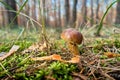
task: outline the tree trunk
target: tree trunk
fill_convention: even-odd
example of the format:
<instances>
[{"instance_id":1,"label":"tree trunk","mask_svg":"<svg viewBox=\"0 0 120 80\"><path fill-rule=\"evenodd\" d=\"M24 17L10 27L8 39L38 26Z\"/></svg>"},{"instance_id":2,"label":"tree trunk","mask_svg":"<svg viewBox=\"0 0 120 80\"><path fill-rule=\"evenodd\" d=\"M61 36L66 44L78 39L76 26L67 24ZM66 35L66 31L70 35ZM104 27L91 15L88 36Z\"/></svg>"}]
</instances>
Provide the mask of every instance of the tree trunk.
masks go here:
<instances>
[{"instance_id":1,"label":"tree trunk","mask_svg":"<svg viewBox=\"0 0 120 80\"><path fill-rule=\"evenodd\" d=\"M97 0L96 5L97 5L96 12L96 24L98 24L99 20L99 14L98 16L100 6L99 1L100 0Z\"/></svg>"},{"instance_id":2,"label":"tree trunk","mask_svg":"<svg viewBox=\"0 0 120 80\"><path fill-rule=\"evenodd\" d=\"M14 25L18 25L16 14L15 12L10 12L9 10L17 11L16 2L15 0L5 0L6 4L11 7L9 8L5 6L8 11L7 10L8 20L8 24L11 24L12 21L14 22L12 24ZM13 27L14 26L10 27L13 28ZM16 17L16 18L15 19L15 17ZM13 20L14 18L14 21Z\"/></svg>"},{"instance_id":3,"label":"tree trunk","mask_svg":"<svg viewBox=\"0 0 120 80\"><path fill-rule=\"evenodd\" d=\"M54 19L55 27L57 27L57 8L56 4L57 4L56 0L54 0Z\"/></svg>"},{"instance_id":4,"label":"tree trunk","mask_svg":"<svg viewBox=\"0 0 120 80\"><path fill-rule=\"evenodd\" d=\"M43 15L42 13L43 17L44 26L46 26L46 0L42 0L43 7L42 5L43 9Z\"/></svg>"},{"instance_id":5,"label":"tree trunk","mask_svg":"<svg viewBox=\"0 0 120 80\"><path fill-rule=\"evenodd\" d=\"M0 14L0 29L3 25L3 10L2 12L3 9L0 5L0 11L1 9Z\"/></svg>"},{"instance_id":6,"label":"tree trunk","mask_svg":"<svg viewBox=\"0 0 120 80\"><path fill-rule=\"evenodd\" d=\"M18 25L21 26L26 26L27 23L25 22L27 22L26 17L22 16L23 15L18 15L17 19L18 17ZM25 8L20 12L23 13L24 13L29 16L30 11L28 2L25 6ZM23 0L19 0L19 5L20 5L23 5L24 1ZM19 11L20 7L20 6L18 8Z\"/></svg>"},{"instance_id":7,"label":"tree trunk","mask_svg":"<svg viewBox=\"0 0 120 80\"><path fill-rule=\"evenodd\" d=\"M58 0L58 26L62 27L61 26L61 5L60 0Z\"/></svg>"},{"instance_id":8,"label":"tree trunk","mask_svg":"<svg viewBox=\"0 0 120 80\"><path fill-rule=\"evenodd\" d=\"M5 26L7 26L8 22L8 20L7 13L4 11L2 12L3 24ZM5 10L4 6L2 9L2 10Z\"/></svg>"},{"instance_id":9,"label":"tree trunk","mask_svg":"<svg viewBox=\"0 0 120 80\"><path fill-rule=\"evenodd\" d=\"M46 25L49 26L50 26L49 21L50 21L50 17L49 13L51 5L51 1L49 0L45 3L49 6L46 7Z\"/></svg>"},{"instance_id":10,"label":"tree trunk","mask_svg":"<svg viewBox=\"0 0 120 80\"><path fill-rule=\"evenodd\" d=\"M32 0L32 18L36 20L36 0Z\"/></svg>"},{"instance_id":11,"label":"tree trunk","mask_svg":"<svg viewBox=\"0 0 120 80\"><path fill-rule=\"evenodd\" d=\"M116 13L116 17L115 24L120 24L120 1L117 2Z\"/></svg>"},{"instance_id":12,"label":"tree trunk","mask_svg":"<svg viewBox=\"0 0 120 80\"><path fill-rule=\"evenodd\" d=\"M77 15L77 6L78 0L74 0L73 9L73 11L72 22L74 26L75 27L76 27L76 23Z\"/></svg>"},{"instance_id":13,"label":"tree trunk","mask_svg":"<svg viewBox=\"0 0 120 80\"><path fill-rule=\"evenodd\" d=\"M81 9L82 13L81 11L83 17L82 20L82 25L80 26L84 27L87 22L87 8L86 4L87 0L82 0L82 11Z\"/></svg>"},{"instance_id":14,"label":"tree trunk","mask_svg":"<svg viewBox=\"0 0 120 80\"><path fill-rule=\"evenodd\" d=\"M91 18L90 25L93 26L94 21L94 17L93 6L93 0L91 0Z\"/></svg>"},{"instance_id":15,"label":"tree trunk","mask_svg":"<svg viewBox=\"0 0 120 80\"><path fill-rule=\"evenodd\" d=\"M65 0L65 26L68 26L69 25L70 17L70 9L69 0Z\"/></svg>"}]
</instances>

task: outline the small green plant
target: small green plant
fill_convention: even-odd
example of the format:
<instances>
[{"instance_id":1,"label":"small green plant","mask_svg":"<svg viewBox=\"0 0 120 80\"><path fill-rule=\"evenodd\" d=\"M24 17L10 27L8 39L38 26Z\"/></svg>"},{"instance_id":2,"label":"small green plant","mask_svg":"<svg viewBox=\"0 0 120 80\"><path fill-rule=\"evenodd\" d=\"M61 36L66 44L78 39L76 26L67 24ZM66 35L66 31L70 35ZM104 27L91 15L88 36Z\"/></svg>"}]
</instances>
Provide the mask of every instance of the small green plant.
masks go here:
<instances>
[{"instance_id":1,"label":"small green plant","mask_svg":"<svg viewBox=\"0 0 120 80\"><path fill-rule=\"evenodd\" d=\"M100 36L100 32L103 26L103 21L109 10L116 2L120 1L120 0L117 0L115 1L110 4L102 17L102 19L101 19L99 24L97 26L98 28L95 34L96 36Z\"/></svg>"}]
</instances>

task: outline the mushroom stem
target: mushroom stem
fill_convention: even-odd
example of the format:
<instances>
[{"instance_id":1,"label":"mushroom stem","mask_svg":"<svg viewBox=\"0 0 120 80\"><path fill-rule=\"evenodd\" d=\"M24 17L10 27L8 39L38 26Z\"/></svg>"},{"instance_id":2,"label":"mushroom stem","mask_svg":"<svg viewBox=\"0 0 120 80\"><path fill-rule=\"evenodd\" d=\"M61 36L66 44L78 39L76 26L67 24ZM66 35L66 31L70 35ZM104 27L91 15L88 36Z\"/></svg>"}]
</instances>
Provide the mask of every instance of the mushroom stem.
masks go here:
<instances>
[{"instance_id":1,"label":"mushroom stem","mask_svg":"<svg viewBox=\"0 0 120 80\"><path fill-rule=\"evenodd\" d=\"M79 52L77 44L72 43L68 43L68 47L70 51L73 55L79 55Z\"/></svg>"}]
</instances>

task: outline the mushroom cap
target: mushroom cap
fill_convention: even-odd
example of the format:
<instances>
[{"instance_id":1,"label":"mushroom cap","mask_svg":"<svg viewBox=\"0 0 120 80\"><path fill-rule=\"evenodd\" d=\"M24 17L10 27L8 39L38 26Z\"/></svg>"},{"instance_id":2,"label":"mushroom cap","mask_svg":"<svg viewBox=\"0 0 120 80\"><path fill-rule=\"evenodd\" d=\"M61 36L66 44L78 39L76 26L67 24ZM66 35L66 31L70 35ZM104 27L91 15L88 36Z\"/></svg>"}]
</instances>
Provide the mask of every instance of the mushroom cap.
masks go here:
<instances>
[{"instance_id":1,"label":"mushroom cap","mask_svg":"<svg viewBox=\"0 0 120 80\"><path fill-rule=\"evenodd\" d=\"M81 44L83 39L83 37L81 33L75 29L71 28L67 29L65 29L61 34L61 38L67 42L73 42L71 43Z\"/></svg>"}]
</instances>

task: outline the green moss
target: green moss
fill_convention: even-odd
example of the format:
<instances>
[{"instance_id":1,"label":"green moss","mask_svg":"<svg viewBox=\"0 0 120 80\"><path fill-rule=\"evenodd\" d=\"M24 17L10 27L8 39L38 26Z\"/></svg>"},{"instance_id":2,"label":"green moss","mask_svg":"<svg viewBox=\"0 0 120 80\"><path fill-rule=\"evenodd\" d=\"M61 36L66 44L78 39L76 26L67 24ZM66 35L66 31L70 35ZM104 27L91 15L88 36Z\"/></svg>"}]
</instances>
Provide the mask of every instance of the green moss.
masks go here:
<instances>
[{"instance_id":1,"label":"green moss","mask_svg":"<svg viewBox=\"0 0 120 80\"><path fill-rule=\"evenodd\" d=\"M51 64L50 65L48 68L51 72L52 70L53 75L52 76L57 79L60 80L72 80L71 73L76 70L77 70L77 67L74 65L70 64L66 64L58 62L54 62Z\"/></svg>"},{"instance_id":2,"label":"green moss","mask_svg":"<svg viewBox=\"0 0 120 80\"><path fill-rule=\"evenodd\" d=\"M115 38L114 45L118 48L120 48L120 40L116 39Z\"/></svg>"}]
</instances>

